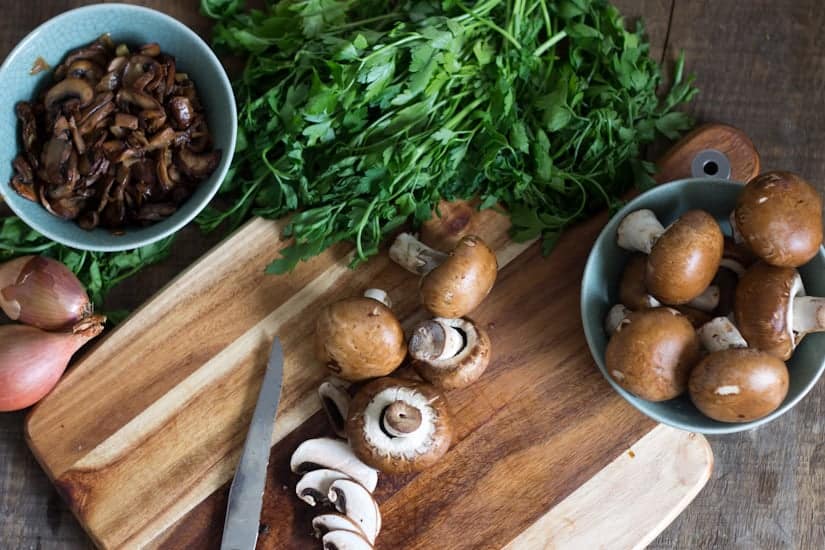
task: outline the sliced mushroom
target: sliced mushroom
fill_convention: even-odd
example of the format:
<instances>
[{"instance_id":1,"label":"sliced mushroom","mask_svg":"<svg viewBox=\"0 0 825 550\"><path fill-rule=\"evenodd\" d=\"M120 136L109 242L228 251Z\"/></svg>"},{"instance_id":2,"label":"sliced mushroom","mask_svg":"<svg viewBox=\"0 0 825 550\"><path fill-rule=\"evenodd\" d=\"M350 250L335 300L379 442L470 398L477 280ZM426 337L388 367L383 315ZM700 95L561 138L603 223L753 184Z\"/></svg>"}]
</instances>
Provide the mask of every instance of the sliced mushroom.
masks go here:
<instances>
[{"instance_id":1,"label":"sliced mushroom","mask_svg":"<svg viewBox=\"0 0 825 550\"><path fill-rule=\"evenodd\" d=\"M390 309L383 303L367 297L354 297L344 299L324 307L320 313L316 325L316 357L325 364L336 375L346 380L355 381L387 375L396 369L406 357L407 348L402 327Z\"/></svg>"},{"instance_id":2,"label":"sliced mushroom","mask_svg":"<svg viewBox=\"0 0 825 550\"><path fill-rule=\"evenodd\" d=\"M329 490L333 482L340 479L350 479L347 475L336 470L326 469L318 469L307 472L303 475L296 487L296 493L299 498L311 506L327 503Z\"/></svg>"},{"instance_id":3,"label":"sliced mushroom","mask_svg":"<svg viewBox=\"0 0 825 550\"><path fill-rule=\"evenodd\" d=\"M468 319L454 319L436 318L420 323L414 328L409 344L409 351L414 360L413 367L420 376L442 390L465 387L477 380L487 368L491 354L491 344L487 332Z\"/></svg>"},{"instance_id":4,"label":"sliced mushroom","mask_svg":"<svg viewBox=\"0 0 825 550\"><path fill-rule=\"evenodd\" d=\"M366 488L357 482L349 479L342 479L332 482L328 494L329 501L333 503L336 509L354 522L362 531L370 544L374 543L381 529L381 515L377 502Z\"/></svg>"},{"instance_id":5,"label":"sliced mushroom","mask_svg":"<svg viewBox=\"0 0 825 550\"><path fill-rule=\"evenodd\" d=\"M345 515L338 513L326 513L313 518L312 525L315 537L319 539L331 531L347 531L355 533L365 537L364 533L356 523ZM323 498L327 499L326 494Z\"/></svg>"},{"instance_id":6,"label":"sliced mushroom","mask_svg":"<svg viewBox=\"0 0 825 550\"><path fill-rule=\"evenodd\" d=\"M181 148L176 157L178 162L177 163L181 170L190 176L198 179L206 177L213 172L219 163L221 156L221 152L216 150L206 153L196 153L186 147Z\"/></svg>"},{"instance_id":7,"label":"sliced mushroom","mask_svg":"<svg viewBox=\"0 0 825 550\"><path fill-rule=\"evenodd\" d=\"M21 135L25 151L31 156L37 154L35 150L38 140L38 131L37 122L31 104L24 102L19 102L16 106L15 110L17 117L20 121L21 125Z\"/></svg>"},{"instance_id":8,"label":"sliced mushroom","mask_svg":"<svg viewBox=\"0 0 825 550\"><path fill-rule=\"evenodd\" d=\"M320 384L318 391L321 402L330 424L336 434L341 437L346 437L345 424L349 408L350 396L347 390L348 384L342 380L331 377Z\"/></svg>"},{"instance_id":9,"label":"sliced mushroom","mask_svg":"<svg viewBox=\"0 0 825 550\"><path fill-rule=\"evenodd\" d=\"M322 539L323 549L326 550L373 550L373 546L363 537L359 534L349 531L337 530L328 532Z\"/></svg>"},{"instance_id":10,"label":"sliced mushroom","mask_svg":"<svg viewBox=\"0 0 825 550\"><path fill-rule=\"evenodd\" d=\"M67 78L59 82L49 89L44 99L45 107L49 110L53 110L59 104L71 99L78 99L80 107L84 107L90 104L94 98L94 90L86 81L78 78Z\"/></svg>"},{"instance_id":11,"label":"sliced mushroom","mask_svg":"<svg viewBox=\"0 0 825 550\"><path fill-rule=\"evenodd\" d=\"M172 117L176 124L176 128L183 130L190 127L193 122L196 115L193 107L191 103L186 97L176 96L169 100L168 104Z\"/></svg>"},{"instance_id":12,"label":"sliced mushroom","mask_svg":"<svg viewBox=\"0 0 825 550\"><path fill-rule=\"evenodd\" d=\"M720 227L713 217L701 210L692 210L685 213L665 230L651 210L640 210L630 214L623 219L617 230L617 242L620 247L633 251L648 253L645 276L645 286L650 294L665 304L678 305L689 302L701 294L709 285L718 270L722 257L724 241Z\"/></svg>"},{"instance_id":13,"label":"sliced mushroom","mask_svg":"<svg viewBox=\"0 0 825 550\"><path fill-rule=\"evenodd\" d=\"M347 433L354 452L365 463L387 473L408 473L423 470L435 463L447 452L452 440L452 422L445 397L432 385L404 379L385 377L372 381L362 388L352 400L347 425Z\"/></svg>"},{"instance_id":14,"label":"sliced mushroom","mask_svg":"<svg viewBox=\"0 0 825 550\"><path fill-rule=\"evenodd\" d=\"M134 130L138 129L139 120L136 116L124 113L116 113L114 120L114 126L121 128L124 128Z\"/></svg>"},{"instance_id":15,"label":"sliced mushroom","mask_svg":"<svg viewBox=\"0 0 825 550\"><path fill-rule=\"evenodd\" d=\"M129 105L133 105L142 110L157 111L163 111L162 105L150 95L140 91L124 88L117 92L116 101L123 109L127 109Z\"/></svg>"},{"instance_id":16,"label":"sliced mushroom","mask_svg":"<svg viewBox=\"0 0 825 550\"><path fill-rule=\"evenodd\" d=\"M491 291L497 276L497 262L495 254L479 237L472 235L463 237L448 256L423 244L411 234L402 233L395 240L389 251L390 257L397 263L409 271L423 276L420 289L421 303L435 316L449 318L459 318L468 314L478 306Z\"/></svg>"},{"instance_id":17,"label":"sliced mushroom","mask_svg":"<svg viewBox=\"0 0 825 550\"><path fill-rule=\"evenodd\" d=\"M320 468L325 468L340 471L356 481L371 491L376 488L379 473L373 468L366 465L358 459L351 448L345 441L329 438L318 438L308 440L302 443L292 455L290 465L292 472L302 474Z\"/></svg>"},{"instance_id":18,"label":"sliced mushroom","mask_svg":"<svg viewBox=\"0 0 825 550\"><path fill-rule=\"evenodd\" d=\"M145 55L132 55L124 67L122 81L125 87L138 92L142 91L160 70L160 64L154 59Z\"/></svg>"},{"instance_id":19,"label":"sliced mushroom","mask_svg":"<svg viewBox=\"0 0 825 550\"><path fill-rule=\"evenodd\" d=\"M758 175L747 184L738 198L736 207L731 216L731 224L734 229L734 235L748 246L752 252L769 264L781 267L797 267L806 263L816 255L823 241L822 200L816 189L798 175L788 172L777 171Z\"/></svg>"},{"instance_id":20,"label":"sliced mushroom","mask_svg":"<svg viewBox=\"0 0 825 550\"><path fill-rule=\"evenodd\" d=\"M77 60L68 67L67 73L67 77L72 78L76 78L85 80L92 86L96 85L105 73L99 64L87 59Z\"/></svg>"}]
</instances>

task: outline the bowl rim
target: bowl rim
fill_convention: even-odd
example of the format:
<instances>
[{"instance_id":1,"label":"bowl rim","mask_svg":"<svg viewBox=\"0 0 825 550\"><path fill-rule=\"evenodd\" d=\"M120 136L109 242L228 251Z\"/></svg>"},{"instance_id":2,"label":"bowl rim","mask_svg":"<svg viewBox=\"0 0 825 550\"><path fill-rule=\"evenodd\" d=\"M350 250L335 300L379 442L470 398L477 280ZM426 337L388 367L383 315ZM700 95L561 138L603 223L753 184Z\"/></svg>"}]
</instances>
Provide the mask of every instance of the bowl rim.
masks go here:
<instances>
[{"instance_id":1,"label":"bowl rim","mask_svg":"<svg viewBox=\"0 0 825 550\"><path fill-rule=\"evenodd\" d=\"M640 208L636 205L647 195L655 193L666 193L673 189L696 183L744 187L745 183L725 179L708 177L690 177L660 184L634 197L609 219L600 232L593 244L583 271L580 296L580 313L584 332L589 351L600 372L614 390L639 412L660 423L682 430L710 435L730 434L754 429L770 422L789 411L807 395L825 372L825 360L821 361L814 376L805 384L797 396L786 400L774 411L762 418L745 423L724 423L716 421L719 426L701 427L673 419L654 411L644 410L636 400L640 399L620 386L607 373L603 358L596 353L595 324L585 322L586 316L586 297L585 288L589 288L594 275L596 256L595 252L602 242L610 238L608 231L622 217L631 211ZM817 255L825 256L825 247L820 246Z\"/></svg>"},{"instance_id":2,"label":"bowl rim","mask_svg":"<svg viewBox=\"0 0 825 550\"><path fill-rule=\"evenodd\" d=\"M221 187L231 165L236 146L238 127L237 116L232 116L227 151L223 151L221 162L211 177L216 177L211 189L197 202L192 196L184 203L193 205L192 211L175 219L180 210L176 211L169 219L174 221L166 229L132 239L128 239L128 231L117 239L123 239L123 244L92 244L69 238L48 228L32 222L23 209L16 206L16 198L9 200L10 193L4 192L4 186L0 184L0 196L16 216L20 218L26 225L46 237L58 243L78 250L96 252L115 252L132 250L153 244L176 233L194 219L211 201ZM237 106L230 79L218 57L206 41L188 26L175 18L163 12L143 6L121 3L107 3L82 6L65 11L41 23L20 40L8 54L0 66L1 76L8 66L43 29L80 13L113 10L142 13L165 20L178 32L201 44L205 53L205 59L217 68L220 75L217 84L229 99L228 109L233 113L237 113ZM97 227L94 231L106 231ZM154 224L146 228L158 226Z\"/></svg>"}]
</instances>

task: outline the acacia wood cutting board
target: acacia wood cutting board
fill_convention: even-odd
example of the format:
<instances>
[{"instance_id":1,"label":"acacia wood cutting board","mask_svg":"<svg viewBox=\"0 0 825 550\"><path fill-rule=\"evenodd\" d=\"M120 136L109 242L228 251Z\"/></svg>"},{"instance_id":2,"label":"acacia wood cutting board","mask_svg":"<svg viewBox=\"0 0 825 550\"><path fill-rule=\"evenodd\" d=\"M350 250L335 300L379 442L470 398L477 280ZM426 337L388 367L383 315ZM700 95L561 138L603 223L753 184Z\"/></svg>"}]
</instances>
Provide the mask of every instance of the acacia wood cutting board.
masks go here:
<instances>
[{"instance_id":1,"label":"acacia wood cutting board","mask_svg":"<svg viewBox=\"0 0 825 550\"><path fill-rule=\"evenodd\" d=\"M320 546L310 538L311 510L293 496L296 477L289 472L289 456L302 440L329 433L315 389L327 373L312 355L315 314L322 305L372 286L386 289L406 327L425 317L417 302L417 280L382 254L356 270L348 269L349 250L338 246L285 276L264 276L264 267L285 244L279 237L283 224L256 219L250 222L172 282L83 357L27 419L28 445L97 546L105 548L218 548L228 488L239 457L259 389L272 336L279 334L285 350L283 394L274 435L258 548L308 548ZM493 344L492 364L477 384L447 394L455 417L455 440L451 451L434 468L413 476L382 476L377 490L384 526L376 545L378 549L412 548L453 549L469 548L631 547L648 543L700 490L710 473L712 455L703 437L658 426L627 405L603 380L586 349L579 314L579 284L589 247L608 218L603 214L566 232L549 258L541 257L538 245L516 244L507 239L508 220L490 210L479 214L478 233L496 250L501 270L495 289L472 317L488 328ZM674 178L684 166L662 169Z\"/></svg>"}]
</instances>

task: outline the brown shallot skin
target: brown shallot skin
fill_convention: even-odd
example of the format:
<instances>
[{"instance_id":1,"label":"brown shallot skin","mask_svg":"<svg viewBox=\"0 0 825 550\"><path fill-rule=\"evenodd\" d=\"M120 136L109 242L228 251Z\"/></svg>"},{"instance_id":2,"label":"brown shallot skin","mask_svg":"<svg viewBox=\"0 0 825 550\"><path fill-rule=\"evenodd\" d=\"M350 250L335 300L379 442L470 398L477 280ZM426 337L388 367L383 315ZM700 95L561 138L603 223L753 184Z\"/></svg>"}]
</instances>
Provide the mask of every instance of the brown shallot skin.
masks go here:
<instances>
[{"instance_id":1,"label":"brown shallot skin","mask_svg":"<svg viewBox=\"0 0 825 550\"><path fill-rule=\"evenodd\" d=\"M85 229L104 227L117 234L130 227L150 225L171 216L216 169L221 159L222 151L214 149L205 114L194 84L186 74L177 71L175 60L154 43L132 48L116 46L107 34L94 42L70 52L54 72L54 80L35 101L18 103L16 110L23 149L14 161L10 185L20 196L38 203L55 216L74 221Z\"/></svg>"}]
</instances>

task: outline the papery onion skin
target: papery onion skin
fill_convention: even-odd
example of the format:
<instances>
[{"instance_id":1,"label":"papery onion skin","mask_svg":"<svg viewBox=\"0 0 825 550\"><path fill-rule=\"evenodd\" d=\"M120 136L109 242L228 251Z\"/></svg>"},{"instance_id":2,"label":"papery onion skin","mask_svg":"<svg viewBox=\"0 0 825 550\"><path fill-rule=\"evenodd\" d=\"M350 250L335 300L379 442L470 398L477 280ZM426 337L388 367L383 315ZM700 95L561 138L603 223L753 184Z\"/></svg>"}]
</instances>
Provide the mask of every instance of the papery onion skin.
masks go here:
<instances>
[{"instance_id":1,"label":"papery onion skin","mask_svg":"<svg viewBox=\"0 0 825 550\"><path fill-rule=\"evenodd\" d=\"M55 333L46 332L34 327L16 324L0 326L0 412L14 411L24 409L36 403L48 394L57 383L68 365L73 354L88 341L102 332L105 316L93 316L77 324L73 332Z\"/></svg>"},{"instance_id":2,"label":"papery onion skin","mask_svg":"<svg viewBox=\"0 0 825 550\"><path fill-rule=\"evenodd\" d=\"M85 288L71 271L62 263L54 259L38 256L26 256L0 265L0 306L11 319L46 330L59 330L68 328L91 314L92 306Z\"/></svg>"}]
</instances>

